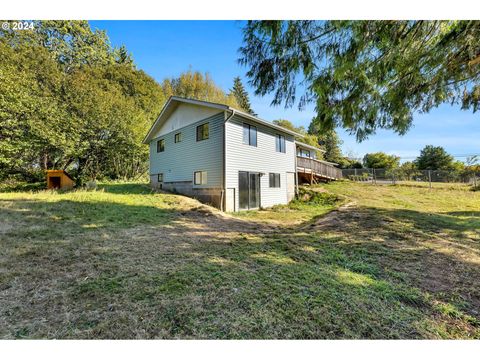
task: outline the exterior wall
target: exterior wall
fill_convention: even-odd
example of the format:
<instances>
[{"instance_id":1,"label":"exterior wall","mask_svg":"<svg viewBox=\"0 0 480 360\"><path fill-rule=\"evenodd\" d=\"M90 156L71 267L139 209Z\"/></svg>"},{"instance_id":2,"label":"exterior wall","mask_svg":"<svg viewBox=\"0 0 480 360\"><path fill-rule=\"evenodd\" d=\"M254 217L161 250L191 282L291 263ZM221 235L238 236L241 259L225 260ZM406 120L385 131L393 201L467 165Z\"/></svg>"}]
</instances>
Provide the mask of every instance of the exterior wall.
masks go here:
<instances>
[{"instance_id":1,"label":"exterior wall","mask_svg":"<svg viewBox=\"0 0 480 360\"><path fill-rule=\"evenodd\" d=\"M225 128L226 144L225 148L226 186L226 207L227 211L232 209L232 202L235 210L239 210L238 172L241 171L260 172L266 174L260 177L260 207L269 207L278 204L285 204L289 201L287 193L287 172L295 173L295 162L296 150L293 136L281 133L285 136L286 142L286 153L276 152L275 138L280 132L269 127L253 122L236 115L226 123ZM243 123L247 123L257 127L257 147L247 145L243 143ZM269 172L280 174L280 188L269 188ZM228 197L234 194L234 200Z\"/></svg>"},{"instance_id":2,"label":"exterior wall","mask_svg":"<svg viewBox=\"0 0 480 360\"><path fill-rule=\"evenodd\" d=\"M174 110L153 137L156 138L197 122L201 120L218 114L220 110L186 103L182 103Z\"/></svg>"},{"instance_id":3,"label":"exterior wall","mask_svg":"<svg viewBox=\"0 0 480 360\"><path fill-rule=\"evenodd\" d=\"M216 114L166 133L161 128L159 132L160 136L155 137L150 143L150 178L152 187L158 187L158 174L163 172L163 180L162 189L195 197L204 202L220 207L221 192L223 187L223 138L224 112L216 110ZM196 126L209 122L209 139L196 142ZM193 185L194 171L207 171L207 184L201 185ZM165 140L165 151L157 153L157 142L160 138ZM182 132L182 142L174 143L174 137L177 132ZM167 125L171 119L167 119ZM197 114L195 119L199 119Z\"/></svg>"}]
</instances>

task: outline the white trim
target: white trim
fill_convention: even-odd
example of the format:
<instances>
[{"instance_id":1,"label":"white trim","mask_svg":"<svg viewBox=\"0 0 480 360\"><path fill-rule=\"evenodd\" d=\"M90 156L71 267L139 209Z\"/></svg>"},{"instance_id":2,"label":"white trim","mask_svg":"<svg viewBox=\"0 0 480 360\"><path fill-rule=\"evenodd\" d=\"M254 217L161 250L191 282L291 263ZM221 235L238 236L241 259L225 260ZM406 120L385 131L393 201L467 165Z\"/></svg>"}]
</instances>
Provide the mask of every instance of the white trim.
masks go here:
<instances>
[{"instance_id":1,"label":"white trim","mask_svg":"<svg viewBox=\"0 0 480 360\"><path fill-rule=\"evenodd\" d=\"M303 135L300 134L296 132L270 122L251 115L238 110L235 111L238 115L256 122L275 129L281 132L282 132L286 133L290 135L302 137Z\"/></svg>"},{"instance_id":2,"label":"white trim","mask_svg":"<svg viewBox=\"0 0 480 360\"><path fill-rule=\"evenodd\" d=\"M312 150L319 151L325 153L326 151L324 150L311 145L295 140L295 144L299 146L300 147L306 148Z\"/></svg>"},{"instance_id":3,"label":"white trim","mask_svg":"<svg viewBox=\"0 0 480 360\"><path fill-rule=\"evenodd\" d=\"M159 124L162 117L173 102L193 104L194 105L203 106L215 109L233 111L232 115L237 114L240 116L256 122L263 125L277 130L284 133L295 136L302 136L302 135L294 131L285 128L267 121L238 110L226 105L222 104L216 103L200 100L185 98L176 96L171 96L166 103L145 137L143 141L144 144L148 144L152 139L152 134ZM228 121L232 116L224 121Z\"/></svg>"}]
</instances>

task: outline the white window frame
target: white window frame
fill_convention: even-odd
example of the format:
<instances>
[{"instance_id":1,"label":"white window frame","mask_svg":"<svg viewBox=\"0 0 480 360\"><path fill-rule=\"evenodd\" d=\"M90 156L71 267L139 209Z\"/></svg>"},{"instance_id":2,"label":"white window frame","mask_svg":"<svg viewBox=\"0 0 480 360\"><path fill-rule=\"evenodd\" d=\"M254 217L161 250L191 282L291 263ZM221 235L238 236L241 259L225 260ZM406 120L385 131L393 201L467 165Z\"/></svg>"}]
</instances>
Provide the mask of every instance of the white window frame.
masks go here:
<instances>
[{"instance_id":1,"label":"white window frame","mask_svg":"<svg viewBox=\"0 0 480 360\"><path fill-rule=\"evenodd\" d=\"M203 170L198 170L193 173L193 181L194 185L206 185L208 182L208 176L207 171ZM197 182L197 173L199 176L199 182Z\"/></svg>"}]
</instances>

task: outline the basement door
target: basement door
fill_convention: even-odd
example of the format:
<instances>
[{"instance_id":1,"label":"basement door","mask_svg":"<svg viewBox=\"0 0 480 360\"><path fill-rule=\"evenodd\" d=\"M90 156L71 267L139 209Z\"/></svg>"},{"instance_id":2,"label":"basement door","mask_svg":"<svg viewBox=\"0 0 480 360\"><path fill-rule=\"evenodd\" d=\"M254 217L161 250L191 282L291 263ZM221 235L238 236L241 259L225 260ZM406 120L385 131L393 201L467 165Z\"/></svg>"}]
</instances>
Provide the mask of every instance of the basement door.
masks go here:
<instances>
[{"instance_id":1,"label":"basement door","mask_svg":"<svg viewBox=\"0 0 480 360\"><path fill-rule=\"evenodd\" d=\"M242 210L256 209L260 207L260 174L257 172L251 172L239 171L239 209Z\"/></svg>"}]
</instances>

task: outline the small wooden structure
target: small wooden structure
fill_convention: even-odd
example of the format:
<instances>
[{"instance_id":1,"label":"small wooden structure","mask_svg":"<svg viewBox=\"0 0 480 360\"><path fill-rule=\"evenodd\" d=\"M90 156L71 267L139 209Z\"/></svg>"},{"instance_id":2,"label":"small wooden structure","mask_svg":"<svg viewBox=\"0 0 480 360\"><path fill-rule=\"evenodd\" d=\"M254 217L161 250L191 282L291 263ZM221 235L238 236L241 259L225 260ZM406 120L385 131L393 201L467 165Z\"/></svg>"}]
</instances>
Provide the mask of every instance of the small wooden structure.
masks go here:
<instances>
[{"instance_id":1,"label":"small wooden structure","mask_svg":"<svg viewBox=\"0 0 480 360\"><path fill-rule=\"evenodd\" d=\"M62 170L47 170L46 175L47 185L47 189L72 189L74 186L74 181L66 171Z\"/></svg>"}]
</instances>

